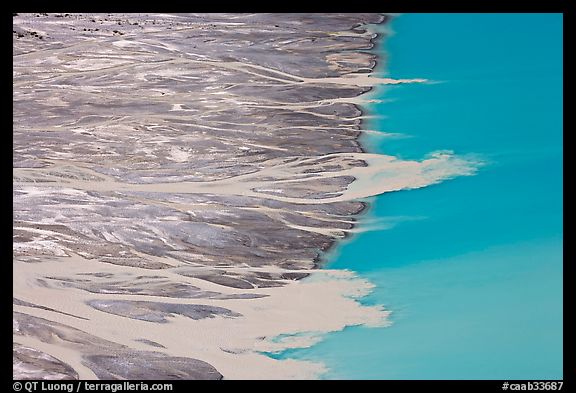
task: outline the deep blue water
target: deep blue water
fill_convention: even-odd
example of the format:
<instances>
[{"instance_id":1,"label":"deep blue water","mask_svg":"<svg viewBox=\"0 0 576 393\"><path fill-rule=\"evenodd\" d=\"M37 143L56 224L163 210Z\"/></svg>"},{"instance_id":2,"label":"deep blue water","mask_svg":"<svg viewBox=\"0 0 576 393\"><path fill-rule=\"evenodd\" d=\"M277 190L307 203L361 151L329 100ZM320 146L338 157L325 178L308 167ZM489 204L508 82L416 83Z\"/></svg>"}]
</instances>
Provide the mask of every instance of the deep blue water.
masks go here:
<instances>
[{"instance_id":1,"label":"deep blue water","mask_svg":"<svg viewBox=\"0 0 576 393\"><path fill-rule=\"evenodd\" d=\"M380 70L393 78L426 78L440 83L379 88L375 94L388 101L370 106L369 113L380 117L371 120L366 128L404 134L404 138L367 137L363 141L370 151L411 159L422 159L432 151L449 149L460 155L474 154L486 162L476 175L458 178L425 188L385 194L374 198L368 218L397 221L393 228L359 233L330 254L329 268L350 269L376 284L374 292L362 301L367 304L382 304L392 312L390 328L351 327L328 335L322 342L307 349L286 351L278 357L323 361L330 369L325 378L368 379L562 379L562 286L563 240L562 159L562 14L404 14L392 20L394 35L386 39L381 49L388 59Z\"/></svg>"}]
</instances>

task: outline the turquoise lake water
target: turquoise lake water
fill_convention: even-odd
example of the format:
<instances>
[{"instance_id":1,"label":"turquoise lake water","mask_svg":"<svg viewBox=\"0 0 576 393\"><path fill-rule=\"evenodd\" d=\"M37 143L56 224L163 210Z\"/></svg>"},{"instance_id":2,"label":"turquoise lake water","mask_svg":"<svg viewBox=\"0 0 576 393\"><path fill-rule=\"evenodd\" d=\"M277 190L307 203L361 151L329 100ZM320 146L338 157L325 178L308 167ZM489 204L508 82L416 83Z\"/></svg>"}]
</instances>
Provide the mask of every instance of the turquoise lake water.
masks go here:
<instances>
[{"instance_id":1,"label":"turquoise lake water","mask_svg":"<svg viewBox=\"0 0 576 393\"><path fill-rule=\"evenodd\" d=\"M436 150L453 150L456 155L473 154L487 163L474 176L461 177L420 189L388 193L374 198L366 219L393 222L393 227L356 234L330 254L329 268L350 269L377 285L374 291L361 301L366 304L382 304L392 312L390 328L351 327L329 335L311 348L286 351L275 357L323 361L330 370L324 378L355 379L561 379L563 375L563 309L562 88L562 14L404 14L391 21L394 34L377 47L387 59L380 70L391 78L425 78L439 83L379 88L375 94L389 101L371 105L368 114L380 116L369 121L366 128L406 135L401 138L368 137L362 142L373 152L420 160Z\"/></svg>"}]
</instances>

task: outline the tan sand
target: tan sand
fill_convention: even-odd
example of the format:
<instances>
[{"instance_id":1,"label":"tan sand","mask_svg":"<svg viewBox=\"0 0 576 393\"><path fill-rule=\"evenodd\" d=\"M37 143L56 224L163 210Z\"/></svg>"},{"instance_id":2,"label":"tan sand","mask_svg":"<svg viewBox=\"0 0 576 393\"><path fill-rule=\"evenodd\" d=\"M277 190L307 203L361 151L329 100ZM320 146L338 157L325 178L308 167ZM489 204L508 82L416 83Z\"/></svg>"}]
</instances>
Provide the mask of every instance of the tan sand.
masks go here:
<instances>
[{"instance_id":1,"label":"tan sand","mask_svg":"<svg viewBox=\"0 0 576 393\"><path fill-rule=\"evenodd\" d=\"M106 176L75 164L50 160L56 165L46 168L13 168L14 184L42 187L60 187L102 192L123 191L137 191L179 193L204 193L224 195L238 195L258 197L293 203L310 204L346 201L369 197L387 192L424 187L453 177L474 174L481 162L455 156L450 152L438 152L421 161L401 160L391 156L365 153L343 153L331 154L320 157L303 158L299 157L296 161L287 163L276 159L263 163L264 167L258 172L216 181L138 184L122 183L110 176ZM357 179L339 196L321 198L287 197L280 194L258 192L254 189L274 190L274 184L290 182L294 183L303 181L315 183L319 180L340 176L352 176ZM370 164L366 167L355 167L334 171L316 173L313 178L303 177L305 166L295 166L309 160L311 167L316 159L330 156L338 161L349 159L362 160ZM70 167L79 175L100 177L100 181L63 178L58 173L69 172ZM279 179L275 181L258 179L265 177ZM318 191L324 191L322 185L314 185Z\"/></svg>"},{"instance_id":2,"label":"tan sand","mask_svg":"<svg viewBox=\"0 0 576 393\"><path fill-rule=\"evenodd\" d=\"M271 295L267 297L248 300L182 299L137 295L138 300L214 305L228 308L244 315L238 318L215 318L194 320L181 316L174 317L164 324L124 318L96 310L86 304L87 300L100 299L128 300L136 297L132 295L95 294L72 288L48 288L37 285L36 279L51 276L77 279L79 273L121 273L126 267L103 263L74 255L70 257L60 257L37 263L14 262L14 296L25 301L59 310L88 320L40 309L14 305L15 311L24 311L31 315L62 323L101 338L142 350L151 350L150 346L134 340L145 338L167 347L154 349L169 355L199 358L215 366L222 374L231 379L294 379L314 378L324 370L323 365L291 360L279 361L263 355L258 351L271 351L311 345L317 338L306 337L274 342L272 338L280 334L319 333L340 330L346 326L360 324L385 325L387 313L382 308L362 306L354 300L370 291L371 284L344 271L316 271L311 277L304 280L291 282L284 287L255 289L257 293ZM94 374L80 363L80 356L65 342L43 343L34 338L15 336L16 342L36 348L72 365L83 379L95 379ZM165 269L153 272L176 281L187 282L207 290L217 290L223 293L241 293L242 291L179 275ZM150 271L132 267L146 275Z\"/></svg>"}]
</instances>

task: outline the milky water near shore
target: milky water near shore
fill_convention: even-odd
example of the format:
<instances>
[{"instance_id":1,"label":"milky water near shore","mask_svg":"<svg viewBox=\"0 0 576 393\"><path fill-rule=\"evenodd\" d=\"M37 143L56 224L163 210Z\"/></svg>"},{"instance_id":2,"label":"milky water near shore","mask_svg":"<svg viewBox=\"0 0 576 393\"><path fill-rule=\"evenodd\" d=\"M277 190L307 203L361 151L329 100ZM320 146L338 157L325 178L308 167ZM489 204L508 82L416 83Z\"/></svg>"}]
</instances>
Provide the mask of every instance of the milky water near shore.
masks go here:
<instances>
[{"instance_id":1,"label":"milky water near shore","mask_svg":"<svg viewBox=\"0 0 576 393\"><path fill-rule=\"evenodd\" d=\"M289 358L322 362L329 369L322 378L371 379L562 379L563 328L562 133L562 16L557 14L404 14L391 22L395 34L384 41L381 55L388 60L379 70L390 78L425 78L439 83L380 88L374 92L364 145L370 150L404 159L419 159L435 151L450 149L457 155L473 155L485 164L474 176L460 177L424 188L381 195L372 200L373 204L357 234L327 256L329 268L353 270L376 285L372 293L363 299L365 305L381 304L389 311L390 326L374 329L356 326L328 335L323 341L305 350L293 350L274 355L281 359Z\"/></svg>"}]
</instances>

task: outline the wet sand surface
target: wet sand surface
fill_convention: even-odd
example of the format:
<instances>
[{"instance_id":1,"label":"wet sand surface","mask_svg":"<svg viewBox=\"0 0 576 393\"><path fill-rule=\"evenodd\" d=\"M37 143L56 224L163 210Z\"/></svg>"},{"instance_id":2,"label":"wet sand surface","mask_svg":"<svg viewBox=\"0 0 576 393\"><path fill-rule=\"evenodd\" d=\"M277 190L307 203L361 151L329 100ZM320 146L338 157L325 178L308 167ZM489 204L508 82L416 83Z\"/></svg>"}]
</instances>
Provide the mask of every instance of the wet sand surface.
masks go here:
<instances>
[{"instance_id":1,"label":"wet sand surface","mask_svg":"<svg viewBox=\"0 0 576 393\"><path fill-rule=\"evenodd\" d=\"M424 82L370 77L374 62L371 25L385 20L378 14L206 14L202 15L128 14L18 14L13 17L13 113L14 378L149 379L313 378L323 371L322 364L275 360L261 353L310 344L322 333L352 325L385 323L386 312L380 307L365 307L356 302L371 286L351 273L322 270L318 265L320 254L353 229L364 204L357 199L393 190L419 187L473 168L446 152L417 163L363 152L356 140L361 132L361 97L373 84Z\"/></svg>"}]
</instances>

